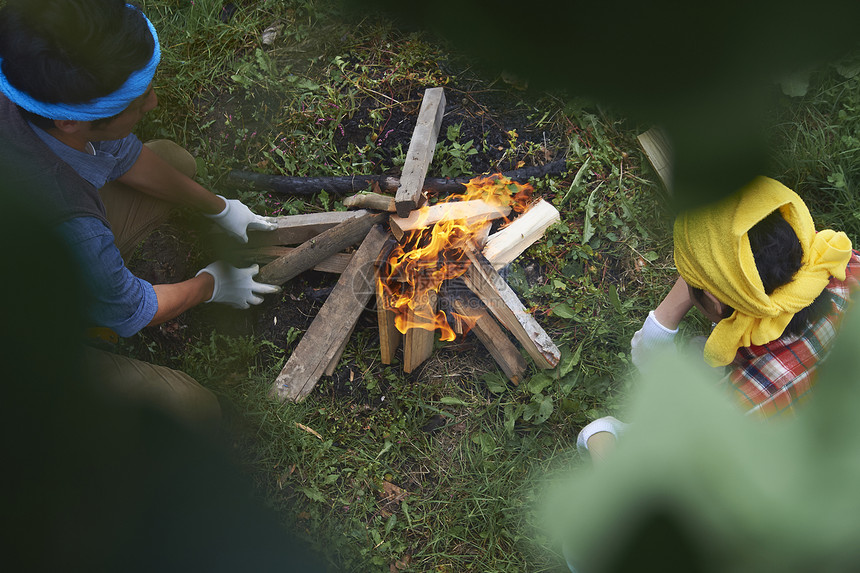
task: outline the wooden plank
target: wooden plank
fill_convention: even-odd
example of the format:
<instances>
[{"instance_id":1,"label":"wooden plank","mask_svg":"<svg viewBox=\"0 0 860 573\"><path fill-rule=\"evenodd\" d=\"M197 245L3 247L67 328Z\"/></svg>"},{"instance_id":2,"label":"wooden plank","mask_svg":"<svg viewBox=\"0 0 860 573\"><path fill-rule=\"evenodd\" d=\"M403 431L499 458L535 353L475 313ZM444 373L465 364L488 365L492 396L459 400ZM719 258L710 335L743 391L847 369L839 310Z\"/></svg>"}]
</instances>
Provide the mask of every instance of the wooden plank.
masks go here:
<instances>
[{"instance_id":1,"label":"wooden plank","mask_svg":"<svg viewBox=\"0 0 860 573\"><path fill-rule=\"evenodd\" d=\"M430 357L435 339L435 330L427 330L423 328L409 328L404 335L404 372L411 373L426 360ZM416 305L421 313L432 315L436 312L437 297L435 292L429 290L427 299L423 301L416 301ZM408 315L409 324L429 324L429 320L419 316L411 308Z\"/></svg>"},{"instance_id":2,"label":"wooden plank","mask_svg":"<svg viewBox=\"0 0 860 573\"><path fill-rule=\"evenodd\" d=\"M345 198L343 202L344 206L351 208L363 208L391 212L396 212L395 199L393 196L383 195L378 193L368 192L364 192Z\"/></svg>"},{"instance_id":3,"label":"wooden plank","mask_svg":"<svg viewBox=\"0 0 860 573\"><path fill-rule=\"evenodd\" d=\"M293 251L297 247L269 246L263 246L254 248L237 250L237 255L241 257L243 261L250 263L256 263L265 264L288 254ZM336 274L342 273L349 263L353 255L350 253L337 253L317 264L313 269L318 271Z\"/></svg>"},{"instance_id":4,"label":"wooden plank","mask_svg":"<svg viewBox=\"0 0 860 573\"><path fill-rule=\"evenodd\" d=\"M497 270L514 260L530 246L543 236L547 228L560 220L559 211L551 204L541 199L511 222L508 226L489 237L483 249L483 254Z\"/></svg>"},{"instance_id":5,"label":"wooden plank","mask_svg":"<svg viewBox=\"0 0 860 573\"><path fill-rule=\"evenodd\" d=\"M340 277L334 288L271 387L269 395L281 401L289 400L298 401L306 397L338 354L374 292L376 271L374 263L379 255L388 235L380 226L374 226L368 233L346 270Z\"/></svg>"},{"instance_id":6,"label":"wooden plank","mask_svg":"<svg viewBox=\"0 0 860 573\"><path fill-rule=\"evenodd\" d=\"M329 212L275 217L271 217L278 225L278 229L271 231L250 231L248 246L252 247L272 245L289 245L300 244L349 219L360 217L369 212L362 210L355 211Z\"/></svg>"},{"instance_id":7,"label":"wooden plank","mask_svg":"<svg viewBox=\"0 0 860 573\"><path fill-rule=\"evenodd\" d=\"M351 336L355 329L355 325L354 323L346 337L344 339L342 343L330 362L329 363L324 373L327 376L332 376L334 373L342 355L345 350Z\"/></svg>"},{"instance_id":8,"label":"wooden plank","mask_svg":"<svg viewBox=\"0 0 860 573\"><path fill-rule=\"evenodd\" d=\"M395 312L386 308L377 288L376 298L377 308L377 316L380 342L381 356L381 360L383 364L392 364L397 349L400 345L402 339L402 335L395 325Z\"/></svg>"},{"instance_id":9,"label":"wooden plank","mask_svg":"<svg viewBox=\"0 0 860 573\"><path fill-rule=\"evenodd\" d=\"M673 155L672 146L665 131L660 128L655 126L638 135L637 138L647 158L658 175L667 191L671 194L672 184L672 159Z\"/></svg>"},{"instance_id":10,"label":"wooden plank","mask_svg":"<svg viewBox=\"0 0 860 573\"><path fill-rule=\"evenodd\" d=\"M526 371L526 363L522 355L503 330L476 298L469 300L463 297L457 297L452 302L456 313L469 317L474 323L472 331L493 357L501 369L515 385L520 383Z\"/></svg>"},{"instance_id":11,"label":"wooden plank","mask_svg":"<svg viewBox=\"0 0 860 573\"><path fill-rule=\"evenodd\" d=\"M466 284L484 303L499 322L512 333L532 358L537 366L544 369L556 367L560 359L560 352L553 342L531 314L527 312L518 297L485 257L474 248L466 248L465 252L471 263L463 277Z\"/></svg>"},{"instance_id":12,"label":"wooden plank","mask_svg":"<svg viewBox=\"0 0 860 573\"><path fill-rule=\"evenodd\" d=\"M276 285L281 285L303 272L310 269L342 250L361 241L373 226L382 222L388 217L387 213L374 214L366 211L361 217L348 219L310 239L289 253L280 257L261 268L259 274L260 282Z\"/></svg>"},{"instance_id":13,"label":"wooden plank","mask_svg":"<svg viewBox=\"0 0 860 573\"><path fill-rule=\"evenodd\" d=\"M442 122L446 101L443 88L426 88L423 98L416 125L413 132L400 180L400 185L396 194L396 206L398 215L405 217L421 204L422 190L427 171L432 160L440 127Z\"/></svg>"},{"instance_id":14,"label":"wooden plank","mask_svg":"<svg viewBox=\"0 0 860 573\"><path fill-rule=\"evenodd\" d=\"M411 212L408 217L402 217L398 215L392 215L389 219L390 228L395 237L400 240L406 232L429 227L437 223L458 220L462 220L468 225L496 219L507 216L510 212L511 208L507 206L492 205L481 200L471 200L469 201L452 201L418 209Z\"/></svg>"}]
</instances>

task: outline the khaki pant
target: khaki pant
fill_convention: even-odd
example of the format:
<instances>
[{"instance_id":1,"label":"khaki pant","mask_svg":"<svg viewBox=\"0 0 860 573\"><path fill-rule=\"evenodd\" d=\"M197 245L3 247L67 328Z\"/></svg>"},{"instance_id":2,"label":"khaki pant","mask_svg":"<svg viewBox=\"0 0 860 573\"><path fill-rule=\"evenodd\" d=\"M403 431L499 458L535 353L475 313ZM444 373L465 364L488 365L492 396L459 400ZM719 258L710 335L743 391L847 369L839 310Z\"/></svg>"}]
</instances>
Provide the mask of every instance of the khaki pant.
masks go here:
<instances>
[{"instance_id":1,"label":"khaki pant","mask_svg":"<svg viewBox=\"0 0 860 573\"><path fill-rule=\"evenodd\" d=\"M185 373L86 346L84 363L97 379L103 382L110 392L124 399L142 400L159 407L196 427L208 430L214 429L220 419L220 406L214 394ZM141 193L115 180L105 185L100 192L117 245L123 258L127 260L139 243L160 224L166 221L173 207L171 203ZM196 163L192 155L180 146L168 140L154 140L145 145L184 174L193 177L196 172Z\"/></svg>"}]
</instances>

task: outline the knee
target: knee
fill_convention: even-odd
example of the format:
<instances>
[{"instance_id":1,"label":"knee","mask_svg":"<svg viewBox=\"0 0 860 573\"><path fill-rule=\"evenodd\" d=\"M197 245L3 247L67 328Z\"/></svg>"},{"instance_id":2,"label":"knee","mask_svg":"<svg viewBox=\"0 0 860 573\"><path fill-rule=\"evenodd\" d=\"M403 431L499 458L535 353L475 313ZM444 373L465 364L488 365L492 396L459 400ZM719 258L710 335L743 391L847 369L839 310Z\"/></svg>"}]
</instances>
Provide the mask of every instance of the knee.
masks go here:
<instances>
[{"instance_id":1,"label":"knee","mask_svg":"<svg viewBox=\"0 0 860 573\"><path fill-rule=\"evenodd\" d=\"M158 139L149 141L145 143L147 147L182 173L189 177L194 177L197 170L197 166L196 161L193 155L185 149L171 140L163 139Z\"/></svg>"}]
</instances>

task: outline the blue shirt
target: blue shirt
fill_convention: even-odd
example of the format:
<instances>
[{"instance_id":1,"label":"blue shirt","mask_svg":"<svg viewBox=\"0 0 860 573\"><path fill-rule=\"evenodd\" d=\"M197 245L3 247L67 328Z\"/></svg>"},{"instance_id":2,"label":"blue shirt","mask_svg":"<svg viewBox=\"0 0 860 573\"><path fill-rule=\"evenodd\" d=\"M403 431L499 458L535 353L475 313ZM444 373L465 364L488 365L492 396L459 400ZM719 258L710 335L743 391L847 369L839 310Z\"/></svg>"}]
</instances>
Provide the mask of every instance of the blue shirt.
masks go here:
<instances>
[{"instance_id":1,"label":"blue shirt","mask_svg":"<svg viewBox=\"0 0 860 573\"><path fill-rule=\"evenodd\" d=\"M91 295L90 303L86 309L86 316L93 325L109 327L122 337L131 336L150 323L158 308L157 298L153 286L147 281L137 278L127 269L118 249L111 229L96 217L76 217L60 224L57 230L69 246L81 267L87 270L83 275L85 286ZM139 157L142 145L137 136L131 135L119 140L92 143L92 153L81 152L62 143L49 134L31 124L34 131L56 155L70 166L83 178L98 188L126 173Z\"/></svg>"}]
</instances>

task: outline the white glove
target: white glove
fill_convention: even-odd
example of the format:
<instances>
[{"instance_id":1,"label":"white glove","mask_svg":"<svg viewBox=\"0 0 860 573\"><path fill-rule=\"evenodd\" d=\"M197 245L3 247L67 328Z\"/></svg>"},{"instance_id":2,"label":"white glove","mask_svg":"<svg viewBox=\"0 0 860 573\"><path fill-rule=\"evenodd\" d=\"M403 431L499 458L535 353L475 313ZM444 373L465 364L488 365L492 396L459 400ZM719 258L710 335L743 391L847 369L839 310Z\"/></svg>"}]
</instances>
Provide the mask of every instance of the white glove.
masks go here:
<instances>
[{"instance_id":1,"label":"white glove","mask_svg":"<svg viewBox=\"0 0 860 573\"><path fill-rule=\"evenodd\" d=\"M248 241L247 230L273 230L277 229L277 224L265 217L254 214L250 209L239 200L231 199L227 199L220 195L216 195L226 202L225 208L219 214L205 214L206 217L213 220L229 233L233 235L246 244Z\"/></svg>"},{"instance_id":2,"label":"white glove","mask_svg":"<svg viewBox=\"0 0 860 573\"><path fill-rule=\"evenodd\" d=\"M259 304L264 300L254 293L266 294L281 291L280 287L263 283L256 282L253 278L259 271L259 266L255 265L242 269L234 267L222 261L216 261L198 272L196 276L204 272L213 276L214 280L213 296L205 302L220 302L239 309L247 309L252 304Z\"/></svg>"}]
</instances>

